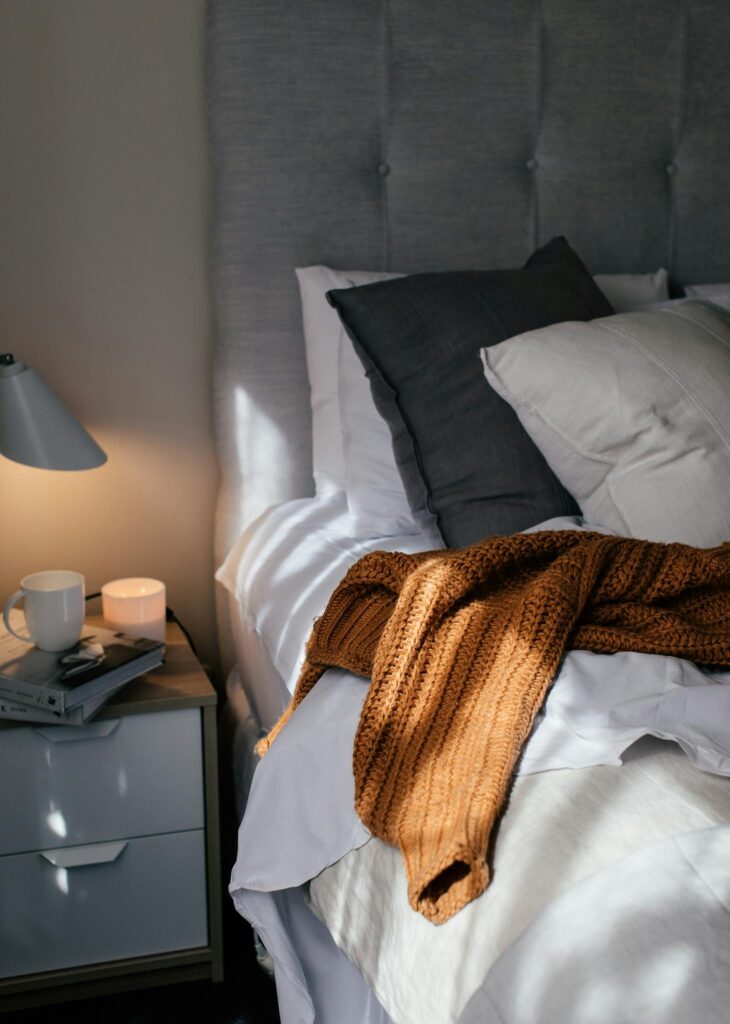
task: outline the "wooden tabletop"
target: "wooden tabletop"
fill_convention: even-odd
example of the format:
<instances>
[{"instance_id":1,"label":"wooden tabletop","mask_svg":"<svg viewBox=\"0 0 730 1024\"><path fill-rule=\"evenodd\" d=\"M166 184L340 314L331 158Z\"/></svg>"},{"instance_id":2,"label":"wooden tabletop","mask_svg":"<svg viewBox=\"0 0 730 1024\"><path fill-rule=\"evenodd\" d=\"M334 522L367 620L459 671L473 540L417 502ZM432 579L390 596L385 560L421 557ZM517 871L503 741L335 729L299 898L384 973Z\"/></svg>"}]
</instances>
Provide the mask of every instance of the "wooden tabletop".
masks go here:
<instances>
[{"instance_id":1,"label":"wooden tabletop","mask_svg":"<svg viewBox=\"0 0 730 1024\"><path fill-rule=\"evenodd\" d=\"M200 664L190 648L181 630L176 624L168 622L166 626L166 645L165 662L151 672L137 677L121 689L96 716L94 720L119 717L124 715L162 710L169 710L217 704L216 692ZM103 625L103 619L90 617L88 621Z\"/></svg>"}]
</instances>

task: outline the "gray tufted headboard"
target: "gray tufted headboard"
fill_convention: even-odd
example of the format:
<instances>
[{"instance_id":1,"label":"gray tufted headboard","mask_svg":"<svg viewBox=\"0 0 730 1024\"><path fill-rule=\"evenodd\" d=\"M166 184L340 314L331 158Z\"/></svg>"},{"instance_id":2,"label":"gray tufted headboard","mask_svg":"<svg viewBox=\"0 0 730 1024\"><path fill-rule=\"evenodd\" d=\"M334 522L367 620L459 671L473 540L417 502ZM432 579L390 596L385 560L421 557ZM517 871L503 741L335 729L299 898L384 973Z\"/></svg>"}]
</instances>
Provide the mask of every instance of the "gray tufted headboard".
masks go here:
<instances>
[{"instance_id":1,"label":"gray tufted headboard","mask_svg":"<svg viewBox=\"0 0 730 1024\"><path fill-rule=\"evenodd\" d=\"M538 244L559 233L567 236L593 272L644 272L665 265L678 283L730 280L730 2L724 0L265 0L208 0L208 125L214 172L212 274L216 314L215 407L224 481L218 517L217 554L222 557L244 524L271 503L312 493L309 408L295 266L322 263L349 269L413 270L518 266Z\"/></svg>"}]
</instances>

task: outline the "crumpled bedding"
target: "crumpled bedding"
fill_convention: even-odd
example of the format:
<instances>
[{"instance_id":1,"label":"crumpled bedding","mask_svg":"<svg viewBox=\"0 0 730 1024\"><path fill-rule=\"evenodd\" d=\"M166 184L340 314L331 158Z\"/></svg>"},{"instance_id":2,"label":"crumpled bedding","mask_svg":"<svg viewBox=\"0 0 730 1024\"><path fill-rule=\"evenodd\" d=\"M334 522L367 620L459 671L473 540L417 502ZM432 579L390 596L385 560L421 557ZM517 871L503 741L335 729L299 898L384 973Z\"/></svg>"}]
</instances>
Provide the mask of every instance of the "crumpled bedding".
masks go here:
<instances>
[{"instance_id":1,"label":"crumpled bedding","mask_svg":"<svg viewBox=\"0 0 730 1024\"><path fill-rule=\"evenodd\" d=\"M720 833L730 818L730 762L730 673L705 671L679 659L633 654L600 655L577 651L568 654L527 744L495 848L493 884L485 894L443 926L434 926L409 909L399 851L371 838L353 812L352 743L367 682L342 671L329 671L305 700L255 773L230 887L237 909L257 927L275 958L283 1024L338 1024L348 989L337 989L348 968L332 965L330 990L317 992L318 972L306 964L315 947L325 956L319 921L306 917L299 886L309 882L309 902L339 946L364 975L381 1004L353 1013L351 1024L394 1021L407 1024L604 1024L577 992L596 991L596 1004L616 1011L616 993L623 993L627 1013L604 1016L607 1023L685 1024L687 1018L713 1024L726 1021L728 970L721 979L718 967L727 950L724 892L687 884L671 901L656 874L658 863L692 878L700 861L712 868L726 851ZM697 1003L705 1015L687 1014L688 1000L656 1000L657 986L667 986L673 945L668 944L660 965L649 949L656 934L674 935L685 958L676 953L677 986L703 985L709 994ZM582 897L582 883L623 869L647 873L623 902L610 878ZM542 964L554 964L566 999L550 991L533 952L539 947ZM630 921L631 946L611 941L611 931L622 914ZM570 924L561 943L554 943L550 924L564 913ZM524 993L533 993L524 1005L509 998L509 979L518 977ZM632 868L628 860L654 844L666 844ZM594 969L578 951L595 947L603 959ZM696 832L697 842L678 846L672 837Z\"/></svg>"},{"instance_id":2,"label":"crumpled bedding","mask_svg":"<svg viewBox=\"0 0 730 1024\"><path fill-rule=\"evenodd\" d=\"M730 827L725 826L682 833L651 844L582 880L550 904L496 962L460 1017L460 1024L630 1024L640 1021L649 1024L725 1024L730 1004Z\"/></svg>"},{"instance_id":3,"label":"crumpled bedding","mask_svg":"<svg viewBox=\"0 0 730 1024\"><path fill-rule=\"evenodd\" d=\"M668 702L684 710L680 723L684 744L702 764L727 773L730 755L730 737L723 736L722 721L729 720L730 694L727 679L671 659L632 654L607 656L570 653L530 741L498 835L490 890L445 925L435 927L410 909L406 900L404 875L398 851L370 837L353 812L352 742L367 683L342 671L329 671L306 699L256 771L248 807L239 832L239 853L230 886L237 909L260 929L269 949L282 948L284 957L277 965L277 981L301 971L296 949L283 941L288 925L276 913L276 894L310 881L310 903L338 944L358 967L393 1020L401 1024L448 1024L459 1020L496 961L550 902L596 871L610 866L654 840L730 822L730 786L724 777L698 772L678 746L647 738L624 753L639 732L670 725L660 707ZM590 705L590 690L604 692L613 680L627 699L600 709ZM703 727L691 708L702 704L709 694L714 710ZM570 753L572 765L594 765L579 771L558 767L561 749ZM534 771L540 749L551 771ZM314 1020L297 1001L296 1021ZM297 984L298 1000L307 1003L306 985ZM630 720L632 708L646 718Z\"/></svg>"},{"instance_id":4,"label":"crumpled bedding","mask_svg":"<svg viewBox=\"0 0 730 1024\"><path fill-rule=\"evenodd\" d=\"M398 850L374 839L338 861L310 883L310 902L338 945L358 967L396 1024L595 1024L632 1024L641 1022L725 1024L729 985L712 956L695 979L690 970L697 950L705 950L711 936L718 951L726 950L728 921L701 889L665 890L649 872L627 895L609 877L614 870L620 880L623 861L653 844L702 829L709 836L730 821L730 786L725 778L698 773L677 746L646 737L626 752L624 766L547 772L518 778L494 847L492 886L445 924L435 927L409 908L404 896L405 876ZM715 1016L686 1015L687 1002L651 1015L657 977L666 981L667 968L656 966L656 934L678 935L692 956L677 966L682 985L707 984ZM493 970L506 977L505 957L523 992L540 998L530 1014L523 1015L524 1003L511 997L500 982L498 1008L509 1006L509 1015L481 1012L494 995ZM613 992L605 1008L617 1009L617 991L625 996L622 1013L586 1013L588 1004L575 997L589 985ZM540 919L560 901L570 919L558 949ZM558 969L566 1000L554 1000L554 1016L543 1004L551 962ZM577 887L604 871L609 879L590 902ZM624 932L632 938L631 957L625 956ZM712 845L708 856L715 863L722 852ZM676 928L677 913L684 913L687 927ZM523 940L524 957L512 952L513 946ZM692 909L686 893L701 901ZM562 1016L574 998L573 1015ZM620 930L613 931L617 919L624 921ZM526 938L534 928L537 938Z\"/></svg>"}]
</instances>

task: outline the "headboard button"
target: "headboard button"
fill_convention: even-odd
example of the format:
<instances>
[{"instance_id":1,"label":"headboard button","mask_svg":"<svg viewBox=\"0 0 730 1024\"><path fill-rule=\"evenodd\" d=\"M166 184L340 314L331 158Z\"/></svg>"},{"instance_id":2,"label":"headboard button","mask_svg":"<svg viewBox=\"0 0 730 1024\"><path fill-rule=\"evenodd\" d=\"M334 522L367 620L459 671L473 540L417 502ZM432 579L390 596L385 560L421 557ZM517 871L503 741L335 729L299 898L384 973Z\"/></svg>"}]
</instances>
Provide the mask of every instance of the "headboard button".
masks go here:
<instances>
[{"instance_id":1,"label":"headboard button","mask_svg":"<svg viewBox=\"0 0 730 1024\"><path fill-rule=\"evenodd\" d=\"M533 171L538 168L538 163L537 159L533 157L527 160L525 165L528 170Z\"/></svg>"},{"instance_id":2,"label":"headboard button","mask_svg":"<svg viewBox=\"0 0 730 1024\"><path fill-rule=\"evenodd\" d=\"M377 171L380 176L386 176L390 174L391 169L388 163L383 162L378 165Z\"/></svg>"},{"instance_id":3,"label":"headboard button","mask_svg":"<svg viewBox=\"0 0 730 1024\"><path fill-rule=\"evenodd\" d=\"M671 176L677 174L677 167L675 163L671 162L666 165L666 173Z\"/></svg>"}]
</instances>

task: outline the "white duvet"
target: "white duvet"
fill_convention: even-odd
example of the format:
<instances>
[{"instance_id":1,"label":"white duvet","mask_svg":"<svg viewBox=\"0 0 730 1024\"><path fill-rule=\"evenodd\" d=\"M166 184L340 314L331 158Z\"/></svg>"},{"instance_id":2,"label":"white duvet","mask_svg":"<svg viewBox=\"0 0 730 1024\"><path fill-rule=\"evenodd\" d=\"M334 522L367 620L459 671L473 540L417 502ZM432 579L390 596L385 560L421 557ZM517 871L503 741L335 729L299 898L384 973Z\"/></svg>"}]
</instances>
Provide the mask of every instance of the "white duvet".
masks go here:
<instances>
[{"instance_id":1,"label":"white duvet","mask_svg":"<svg viewBox=\"0 0 730 1024\"><path fill-rule=\"evenodd\" d=\"M287 935L294 911L268 901L311 879L310 903L338 944L366 978L390 1018L398 1024L533 1024L617 1024L636 1020L683 1024L688 1018L712 1024L728 1021L730 976L720 970L728 953L730 882L727 839L714 833L730 820L730 785L725 777L698 771L678 745L645 738L625 752L622 768L613 763L639 731L680 732L692 758L726 772L730 745L725 727L730 709L730 686L708 672L699 686L695 667L655 657L623 654L591 657L589 683L636 694L608 710L598 726L594 708L591 715L596 742L580 737L587 763L603 754L610 763L578 770L566 768L524 774L517 780L496 840L493 881L486 893L442 926L434 926L408 907L404 872L398 851L370 837L353 812L352 743L367 683L340 670L329 671L307 697L258 769L239 836L239 854L230 885L238 910L259 927L269 948L278 952L277 970L295 979L302 968ZM568 1017L562 1002L550 1016L541 992L547 985L549 963L561 972L568 1002L588 986L594 1000L610 979L600 1017L579 999ZM552 695L579 692L585 666L574 675L570 662L585 663L585 651L569 655ZM316 1015L305 984L287 986L298 995L287 1022L337 1020ZM535 991L530 1013L522 1000L508 1010L486 1009L496 998L510 1000L506 979L518 972L521 994ZM678 986L686 993L701 991L714 1009L695 1019L684 1016L688 1002L668 999ZM635 880L643 869L623 862L659 842L657 850L646 852L646 875L626 889L622 873ZM715 892L696 883L701 865L726 880ZM654 870L666 858L666 870L687 876L668 897L663 873ZM683 861L671 839L700 830L686 848L697 858ZM702 705L708 693L715 715L705 729L691 708ZM530 743L544 746L555 763L560 756L539 734L551 717L550 707ZM621 724L631 708L651 711L652 722ZM561 946L553 941L554 917L571 920ZM684 713L672 723L660 708L666 702ZM512 950L518 938L531 953L526 960ZM598 873L604 879L585 891L578 887ZM647 965L640 984L633 976L638 962ZM674 955L675 940L689 953L683 958ZM653 1014L632 1015L649 1001ZM614 1016L617 999L623 1000L624 1016ZM593 947L601 950L595 961L583 954ZM656 948L657 932L672 942ZM684 965L681 986L675 972Z\"/></svg>"},{"instance_id":2,"label":"white duvet","mask_svg":"<svg viewBox=\"0 0 730 1024\"><path fill-rule=\"evenodd\" d=\"M365 977L395 1024L622 1024L637 1021L712 1024L729 1021L730 980L728 948L730 784L730 674L708 672L676 659L632 654L600 655L572 651L567 657L524 753L518 778L497 837L490 889L443 926L434 926L409 909L399 852L370 837L353 812L352 743L367 682L341 671L329 671L307 697L257 770L239 836L239 853L229 886L238 910L259 928L275 958L283 1024L373 1024L387 1019L379 1007L345 1013L347 985L339 992L340 965L333 969L331 991L313 991L306 960L319 940L315 929L307 932L296 887L309 881L310 903L338 944Z\"/></svg>"},{"instance_id":3,"label":"white duvet","mask_svg":"<svg viewBox=\"0 0 730 1024\"><path fill-rule=\"evenodd\" d=\"M358 966L393 1020L401 1024L616 1024L642 1021L727 1023L730 994L730 922L725 911L730 907L730 829L722 828L730 818L730 788L724 778L702 778L677 748L648 738L631 749L622 768L603 767L542 773L518 779L496 840L492 883L484 894L438 928L410 909L405 898L406 879L398 850L375 840L347 855L311 882L310 901L338 944ZM688 848L694 857L672 868L674 882L668 886L664 873L677 858L674 838L697 835ZM712 893L696 881L703 864L721 883ZM706 1008L702 1015L688 1011L700 992ZM682 1003L672 999L678 989L686 992ZM626 867L633 857L646 869ZM635 880L626 888L626 872Z\"/></svg>"}]
</instances>

